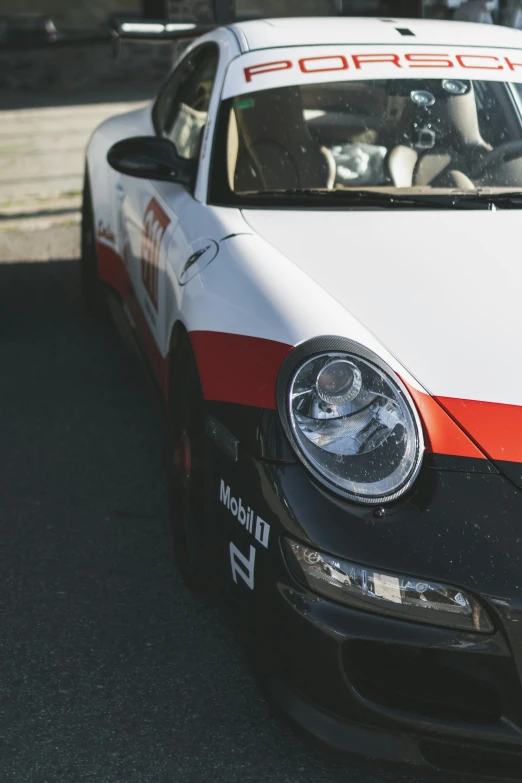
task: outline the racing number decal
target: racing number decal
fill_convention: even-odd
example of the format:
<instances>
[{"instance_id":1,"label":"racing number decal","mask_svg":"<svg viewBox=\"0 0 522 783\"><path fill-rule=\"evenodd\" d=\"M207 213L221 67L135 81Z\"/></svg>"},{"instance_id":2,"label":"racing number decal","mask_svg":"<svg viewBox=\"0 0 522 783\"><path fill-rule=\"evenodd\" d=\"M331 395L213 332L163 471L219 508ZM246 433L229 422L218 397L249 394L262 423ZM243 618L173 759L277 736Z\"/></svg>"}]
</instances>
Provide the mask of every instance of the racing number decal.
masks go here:
<instances>
[{"instance_id":1,"label":"racing number decal","mask_svg":"<svg viewBox=\"0 0 522 783\"><path fill-rule=\"evenodd\" d=\"M152 198L145 211L141 253L141 278L144 286L156 311L158 310L158 272L160 260L161 243L166 230L170 223L170 219L155 198Z\"/></svg>"}]
</instances>

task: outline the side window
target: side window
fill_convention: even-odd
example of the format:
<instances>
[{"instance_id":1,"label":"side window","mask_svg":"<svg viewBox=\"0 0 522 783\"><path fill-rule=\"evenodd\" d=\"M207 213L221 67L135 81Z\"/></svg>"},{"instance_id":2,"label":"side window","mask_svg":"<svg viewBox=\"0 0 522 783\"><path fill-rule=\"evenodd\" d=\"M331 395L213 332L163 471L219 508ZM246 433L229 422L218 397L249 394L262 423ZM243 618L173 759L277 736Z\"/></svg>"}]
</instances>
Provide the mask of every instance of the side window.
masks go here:
<instances>
[{"instance_id":1,"label":"side window","mask_svg":"<svg viewBox=\"0 0 522 783\"><path fill-rule=\"evenodd\" d=\"M206 124L209 104L218 64L218 46L211 44L196 49L185 58L176 70L157 101L154 112L157 131L174 143L180 156L189 160L196 160L199 156L202 134Z\"/></svg>"}]
</instances>

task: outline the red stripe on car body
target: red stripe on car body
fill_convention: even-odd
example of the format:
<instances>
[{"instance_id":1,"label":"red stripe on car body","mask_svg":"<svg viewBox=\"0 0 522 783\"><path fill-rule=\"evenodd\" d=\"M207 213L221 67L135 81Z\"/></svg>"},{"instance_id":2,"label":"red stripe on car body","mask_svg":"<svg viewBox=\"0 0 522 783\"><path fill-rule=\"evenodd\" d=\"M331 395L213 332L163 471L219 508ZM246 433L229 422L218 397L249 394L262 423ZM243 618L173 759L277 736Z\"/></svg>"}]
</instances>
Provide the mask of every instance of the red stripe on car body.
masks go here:
<instances>
[{"instance_id":1,"label":"red stripe on car body","mask_svg":"<svg viewBox=\"0 0 522 783\"><path fill-rule=\"evenodd\" d=\"M114 288L122 297L125 301L134 296L133 286L124 261L117 251L102 242L97 242L97 257L98 275L99 279Z\"/></svg>"},{"instance_id":2,"label":"red stripe on car body","mask_svg":"<svg viewBox=\"0 0 522 783\"><path fill-rule=\"evenodd\" d=\"M427 451L431 453L479 459L503 460L522 463L522 406L518 406L442 397L433 397L406 384L419 412L424 425ZM230 333L197 330L189 333L198 367L205 400L233 403L275 410L277 377L283 361L293 349L292 345L262 338ZM123 259L116 251L100 241L97 245L99 278L119 292L136 324L140 339L165 399L168 394L168 357L163 357L137 299L132 282Z\"/></svg>"},{"instance_id":3,"label":"red stripe on car body","mask_svg":"<svg viewBox=\"0 0 522 783\"><path fill-rule=\"evenodd\" d=\"M276 387L277 377L283 361L293 348L293 346L275 341L236 334L207 331L191 331L190 336L200 374L204 397L208 400L236 403L272 409L276 409Z\"/></svg>"},{"instance_id":4,"label":"red stripe on car body","mask_svg":"<svg viewBox=\"0 0 522 783\"><path fill-rule=\"evenodd\" d=\"M137 299L131 279L123 259L116 251L103 243L97 242L98 271L99 278L113 288L120 294L128 309L130 314L136 325L138 335L162 394L166 400L168 393L168 357L163 357Z\"/></svg>"},{"instance_id":5,"label":"red stripe on car body","mask_svg":"<svg viewBox=\"0 0 522 783\"><path fill-rule=\"evenodd\" d=\"M290 345L261 338L233 334L205 331L194 331L190 335L200 374L205 399L276 409L276 386L278 374L283 361L294 347ZM434 398L408 385L409 391L419 411L425 430L427 452L480 459L487 458L468 436Z\"/></svg>"},{"instance_id":6,"label":"red stripe on car body","mask_svg":"<svg viewBox=\"0 0 522 783\"><path fill-rule=\"evenodd\" d=\"M464 430L478 443L490 459L495 460L522 463L522 406L443 397L436 397L438 403L452 416L456 419Z\"/></svg>"},{"instance_id":7,"label":"red stripe on car body","mask_svg":"<svg viewBox=\"0 0 522 783\"><path fill-rule=\"evenodd\" d=\"M456 422L443 408L437 400L426 393L419 391L409 384L405 384L416 405L423 423L426 443L426 451L430 453L479 459L486 459L485 455Z\"/></svg>"}]
</instances>

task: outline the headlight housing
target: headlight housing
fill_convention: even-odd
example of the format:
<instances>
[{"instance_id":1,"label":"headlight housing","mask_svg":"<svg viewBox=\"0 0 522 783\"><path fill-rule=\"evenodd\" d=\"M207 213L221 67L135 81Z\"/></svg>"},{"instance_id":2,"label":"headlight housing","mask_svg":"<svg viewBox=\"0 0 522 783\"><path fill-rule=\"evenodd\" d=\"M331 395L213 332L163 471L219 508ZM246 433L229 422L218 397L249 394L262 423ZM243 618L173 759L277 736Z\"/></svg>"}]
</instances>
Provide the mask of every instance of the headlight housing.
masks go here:
<instances>
[{"instance_id":1,"label":"headlight housing","mask_svg":"<svg viewBox=\"0 0 522 783\"><path fill-rule=\"evenodd\" d=\"M376 504L397 499L411 487L421 467L424 448L421 422L413 402L403 383L381 359L357 343L342 338L326 337L312 340L296 348L284 363L278 382L278 405L284 428L298 456L318 479L339 494L364 504Z\"/></svg>"},{"instance_id":2,"label":"headlight housing","mask_svg":"<svg viewBox=\"0 0 522 783\"><path fill-rule=\"evenodd\" d=\"M315 592L333 600L362 610L398 616L411 621L492 634L494 626L487 612L475 598L463 590L436 582L382 572L342 560L284 538L284 549L289 567L298 581L303 581Z\"/></svg>"}]
</instances>

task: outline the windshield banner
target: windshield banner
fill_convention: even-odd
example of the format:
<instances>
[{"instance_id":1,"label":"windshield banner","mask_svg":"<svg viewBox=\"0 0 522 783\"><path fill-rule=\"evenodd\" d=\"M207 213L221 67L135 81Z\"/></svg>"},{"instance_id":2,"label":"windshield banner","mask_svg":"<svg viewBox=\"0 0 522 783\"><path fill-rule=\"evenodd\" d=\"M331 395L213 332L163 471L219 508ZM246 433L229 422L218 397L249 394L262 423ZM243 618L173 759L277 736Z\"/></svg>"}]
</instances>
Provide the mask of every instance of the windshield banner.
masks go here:
<instances>
[{"instance_id":1,"label":"windshield banner","mask_svg":"<svg viewBox=\"0 0 522 783\"><path fill-rule=\"evenodd\" d=\"M242 56L231 62L224 85L223 99L264 90L297 85L355 80L396 79L437 79L456 78L472 80L511 82L522 82L522 50L455 47L429 47L395 46L386 45L372 45L295 47L255 51Z\"/></svg>"}]
</instances>

